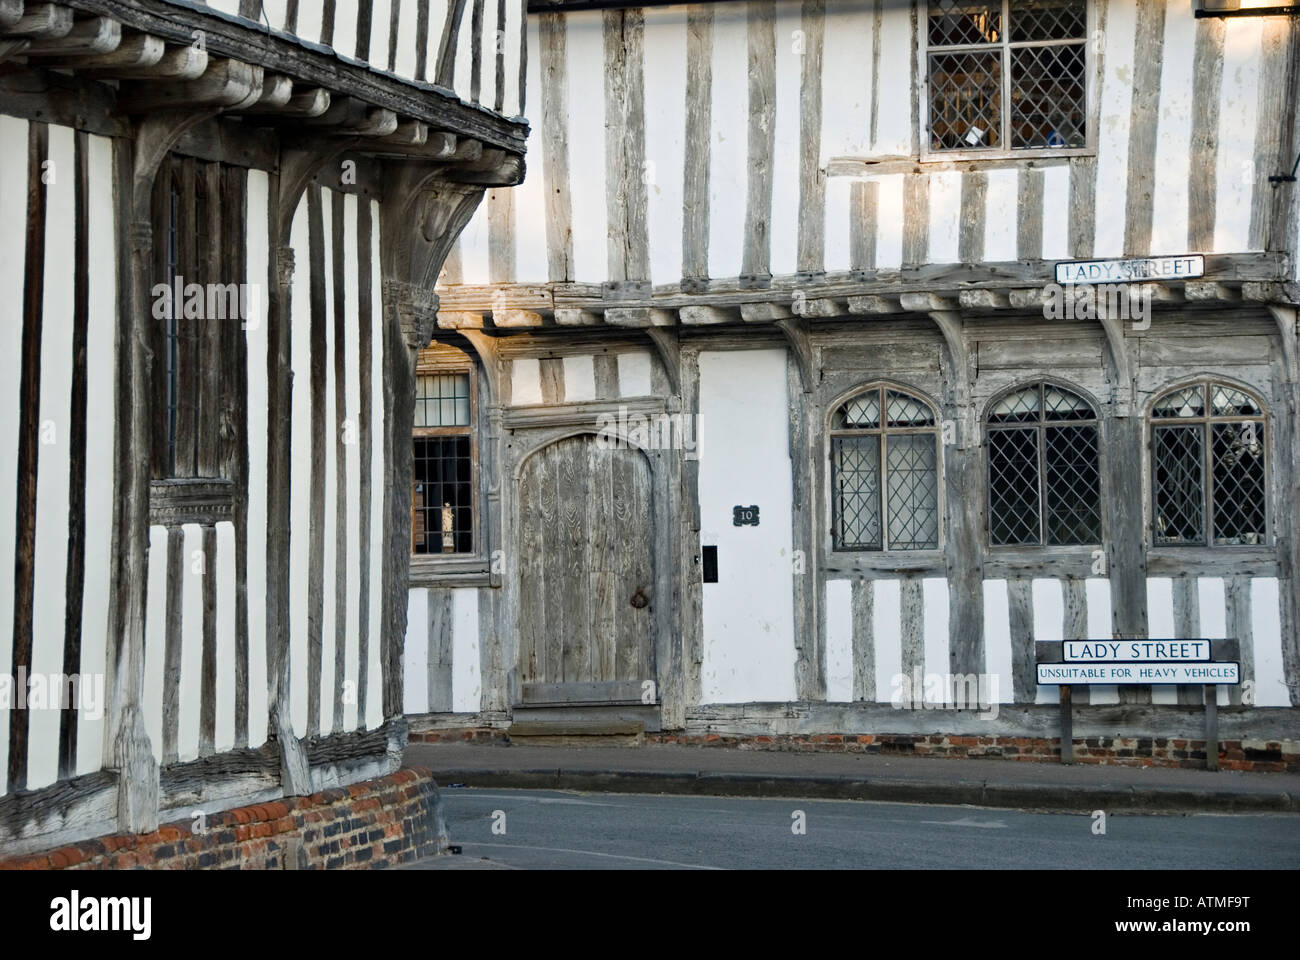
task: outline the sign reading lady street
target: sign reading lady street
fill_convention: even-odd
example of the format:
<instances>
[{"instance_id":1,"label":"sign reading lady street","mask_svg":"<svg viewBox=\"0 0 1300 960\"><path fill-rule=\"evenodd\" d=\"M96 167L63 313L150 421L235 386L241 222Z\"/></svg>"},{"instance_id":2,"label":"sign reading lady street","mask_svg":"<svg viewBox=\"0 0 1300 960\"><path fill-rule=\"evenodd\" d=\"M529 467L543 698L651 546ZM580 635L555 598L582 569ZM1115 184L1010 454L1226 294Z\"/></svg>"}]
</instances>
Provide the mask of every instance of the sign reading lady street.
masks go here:
<instances>
[{"instance_id":1,"label":"sign reading lady street","mask_svg":"<svg viewBox=\"0 0 1300 960\"><path fill-rule=\"evenodd\" d=\"M1078 640L1038 644L1037 683L1047 685L1128 684L1189 684L1234 685L1241 682L1236 640L1180 639L1114 639L1110 640Z\"/></svg>"},{"instance_id":2,"label":"sign reading lady street","mask_svg":"<svg viewBox=\"0 0 1300 960\"><path fill-rule=\"evenodd\" d=\"M1198 255L1110 260L1058 262L1055 266L1055 277L1058 284L1124 283L1142 281L1179 280L1198 277L1204 275L1204 256Z\"/></svg>"}]
</instances>

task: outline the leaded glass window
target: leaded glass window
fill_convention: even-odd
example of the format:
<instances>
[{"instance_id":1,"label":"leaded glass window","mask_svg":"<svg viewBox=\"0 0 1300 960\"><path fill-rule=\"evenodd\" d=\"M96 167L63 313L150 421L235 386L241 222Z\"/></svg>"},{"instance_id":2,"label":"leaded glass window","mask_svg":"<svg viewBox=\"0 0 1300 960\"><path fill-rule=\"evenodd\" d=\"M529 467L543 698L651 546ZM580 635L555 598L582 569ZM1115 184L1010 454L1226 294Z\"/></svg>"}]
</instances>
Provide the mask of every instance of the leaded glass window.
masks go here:
<instances>
[{"instance_id":1,"label":"leaded glass window","mask_svg":"<svg viewBox=\"0 0 1300 960\"><path fill-rule=\"evenodd\" d=\"M1097 414L1089 401L1068 389L1046 382L1009 391L991 404L987 417L988 453L989 532L991 545L1060 545L1100 543L1101 539L1100 471Z\"/></svg>"},{"instance_id":2,"label":"leaded glass window","mask_svg":"<svg viewBox=\"0 0 1300 960\"><path fill-rule=\"evenodd\" d=\"M932 152L978 150L991 151L1076 150L1087 146L1088 0L929 0L925 34L929 148Z\"/></svg>"},{"instance_id":3,"label":"leaded glass window","mask_svg":"<svg viewBox=\"0 0 1300 960\"><path fill-rule=\"evenodd\" d=\"M844 403L834 414L831 425L831 446L833 501L833 542L836 550L919 550L939 547L938 456L938 432L935 412L927 402L900 389L883 385L870 388Z\"/></svg>"},{"instance_id":4,"label":"leaded glass window","mask_svg":"<svg viewBox=\"0 0 1300 960\"><path fill-rule=\"evenodd\" d=\"M1267 544L1266 420L1262 403L1247 392L1212 380L1171 390L1157 399L1151 412L1151 440L1153 507L1153 536L1155 545L1235 546Z\"/></svg>"}]
</instances>

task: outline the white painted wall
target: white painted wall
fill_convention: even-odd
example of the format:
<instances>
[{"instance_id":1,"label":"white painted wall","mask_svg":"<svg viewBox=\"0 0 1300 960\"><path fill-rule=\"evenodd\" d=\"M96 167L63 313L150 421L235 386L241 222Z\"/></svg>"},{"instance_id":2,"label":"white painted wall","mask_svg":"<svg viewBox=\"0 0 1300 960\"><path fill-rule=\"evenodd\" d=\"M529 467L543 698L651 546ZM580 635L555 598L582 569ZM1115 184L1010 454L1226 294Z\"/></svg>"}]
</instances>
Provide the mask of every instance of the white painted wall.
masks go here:
<instances>
[{"instance_id":1,"label":"white painted wall","mask_svg":"<svg viewBox=\"0 0 1300 960\"><path fill-rule=\"evenodd\" d=\"M896 579L876 580L873 589L873 636L875 645L876 691L876 702L891 702L896 688L895 678L902 674L902 624L901 581Z\"/></svg>"},{"instance_id":2,"label":"white painted wall","mask_svg":"<svg viewBox=\"0 0 1300 960\"><path fill-rule=\"evenodd\" d=\"M681 275L682 257L684 133L685 129L683 108L686 94L686 13L683 7L668 8L645 8L644 50L645 136L647 223L651 281L655 283L675 282Z\"/></svg>"},{"instance_id":3,"label":"white painted wall","mask_svg":"<svg viewBox=\"0 0 1300 960\"><path fill-rule=\"evenodd\" d=\"M620 397L637 397L651 394L651 367L652 359L648 350L634 350L618 353L617 360L618 384Z\"/></svg>"},{"instance_id":4,"label":"white painted wall","mask_svg":"<svg viewBox=\"0 0 1300 960\"><path fill-rule=\"evenodd\" d=\"M564 18L567 29L567 100L569 120L566 132L570 175L573 231L573 280L600 282L607 278L607 220L606 189L603 12L598 11L572 13Z\"/></svg>"},{"instance_id":5,"label":"white painted wall","mask_svg":"<svg viewBox=\"0 0 1300 960\"><path fill-rule=\"evenodd\" d=\"M476 587L453 590L452 607L453 631L452 672L452 704L454 712L476 712L480 709L481 693L478 621L478 607L479 591Z\"/></svg>"},{"instance_id":6,"label":"white painted wall","mask_svg":"<svg viewBox=\"0 0 1300 960\"><path fill-rule=\"evenodd\" d=\"M23 287L26 239L28 166L28 121L0 115L0 281L6 290L17 291ZM22 302L18 296L0 297L0 445L0 449L14 451L18 446L20 419L19 395L22 365ZM0 556L14 556L17 492L17 457L0 457ZM12 664L14 596L12 589L0 590L0 664ZM7 784L9 725L10 711L0 709L0 784Z\"/></svg>"},{"instance_id":7,"label":"white painted wall","mask_svg":"<svg viewBox=\"0 0 1300 960\"><path fill-rule=\"evenodd\" d=\"M826 700L830 702L847 702L853 700L853 640L852 617L852 580L827 580L825 588L825 605L824 610L826 643L825 658Z\"/></svg>"},{"instance_id":8,"label":"white painted wall","mask_svg":"<svg viewBox=\"0 0 1300 960\"><path fill-rule=\"evenodd\" d=\"M269 181L265 172L250 170L247 184L247 260L248 282L264 292L257 299L257 315L246 323L247 356L249 460L248 551L247 575L249 584L266 582L267 560L267 515L268 365L267 313L269 297L265 295L268 279L270 240L266 229L252 227L268 223ZM266 599L263 591L248 590L249 645L248 692L248 729L250 746L258 746L267 740Z\"/></svg>"},{"instance_id":9,"label":"white painted wall","mask_svg":"<svg viewBox=\"0 0 1300 960\"><path fill-rule=\"evenodd\" d=\"M702 672L703 702L780 701L794 699L793 578L791 531L791 473L788 448L786 351L780 349L730 352L704 351L699 356L700 394L699 489L701 516L700 543L718 546L719 583L703 585L704 662ZM733 527L732 506L758 504L761 518L760 526Z\"/></svg>"},{"instance_id":10,"label":"white painted wall","mask_svg":"<svg viewBox=\"0 0 1300 960\"><path fill-rule=\"evenodd\" d=\"M983 581L985 672L997 677L998 703L1014 703L1014 685L1013 662L1007 582L1004 578Z\"/></svg>"},{"instance_id":11,"label":"white painted wall","mask_svg":"<svg viewBox=\"0 0 1300 960\"><path fill-rule=\"evenodd\" d=\"M75 132L69 127L49 126L48 171L54 171L45 186L46 215L41 344L40 438L38 446L32 651L30 669L34 673L56 674L61 672L65 626L69 475L71 456L71 405L74 262L70 254L75 240ZM29 715L28 788L38 788L57 780L59 710L32 710Z\"/></svg>"},{"instance_id":12,"label":"white painted wall","mask_svg":"<svg viewBox=\"0 0 1300 960\"><path fill-rule=\"evenodd\" d=\"M115 410L116 398L117 273L116 234L112 186L112 139L90 135L87 154L88 176L87 212L89 289L97 294L88 298L87 355L97 360L87 364L87 411ZM83 595L81 673L98 674L106 670L114 498L113 488L88 471L85 486L85 577ZM82 710L78 717L77 773L87 773L100 769L103 749L104 708L101 712ZM86 461L90 464L112 462L116 428L99 423L86 435ZM1 223L8 213L0 213Z\"/></svg>"}]
</instances>

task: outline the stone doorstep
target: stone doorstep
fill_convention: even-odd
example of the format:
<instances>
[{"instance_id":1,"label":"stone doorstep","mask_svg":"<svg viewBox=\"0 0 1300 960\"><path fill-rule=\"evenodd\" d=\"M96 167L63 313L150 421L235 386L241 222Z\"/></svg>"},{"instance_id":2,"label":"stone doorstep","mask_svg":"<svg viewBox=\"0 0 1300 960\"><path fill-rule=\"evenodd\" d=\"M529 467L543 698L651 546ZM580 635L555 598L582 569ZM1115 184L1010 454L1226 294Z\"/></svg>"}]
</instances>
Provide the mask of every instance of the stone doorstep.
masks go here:
<instances>
[{"instance_id":1,"label":"stone doorstep","mask_svg":"<svg viewBox=\"0 0 1300 960\"><path fill-rule=\"evenodd\" d=\"M530 721L513 723L505 732L512 742L533 745L570 747L619 746L638 747L645 743L645 729L643 723L614 720L592 720L588 721Z\"/></svg>"}]
</instances>

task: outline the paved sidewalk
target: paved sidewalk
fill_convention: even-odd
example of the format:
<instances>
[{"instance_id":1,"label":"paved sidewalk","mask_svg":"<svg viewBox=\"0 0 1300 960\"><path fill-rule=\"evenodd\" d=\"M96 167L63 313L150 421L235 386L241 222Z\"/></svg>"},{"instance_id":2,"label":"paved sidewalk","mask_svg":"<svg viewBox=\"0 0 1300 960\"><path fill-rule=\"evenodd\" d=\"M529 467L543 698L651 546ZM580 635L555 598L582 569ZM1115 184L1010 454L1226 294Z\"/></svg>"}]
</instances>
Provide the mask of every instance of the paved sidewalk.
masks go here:
<instances>
[{"instance_id":1,"label":"paved sidewalk","mask_svg":"<svg viewBox=\"0 0 1300 960\"><path fill-rule=\"evenodd\" d=\"M404 763L430 767L443 790L454 784L468 787L550 789L601 792L846 799L909 803L961 804L1029 810L1088 812L1092 810L1181 813L1300 812L1300 774L1255 773L1085 764L1070 765L1007 760L918 758L861 754L826 754L665 745L634 747L561 747L505 744L417 743L407 746Z\"/></svg>"}]
</instances>

